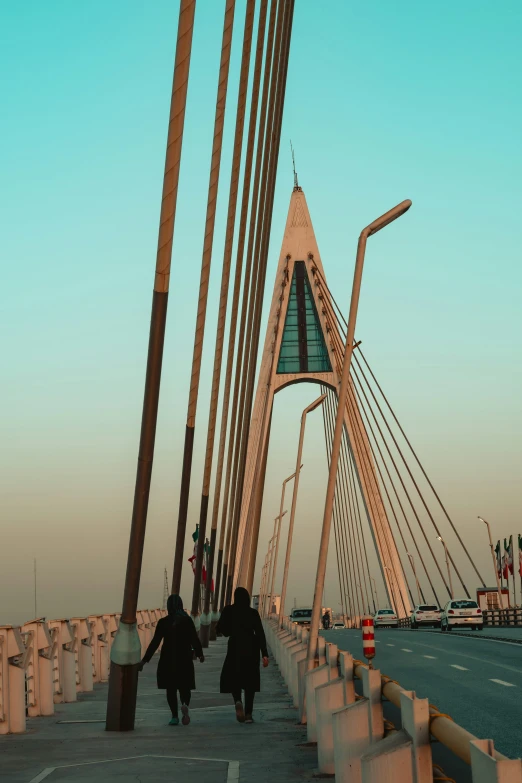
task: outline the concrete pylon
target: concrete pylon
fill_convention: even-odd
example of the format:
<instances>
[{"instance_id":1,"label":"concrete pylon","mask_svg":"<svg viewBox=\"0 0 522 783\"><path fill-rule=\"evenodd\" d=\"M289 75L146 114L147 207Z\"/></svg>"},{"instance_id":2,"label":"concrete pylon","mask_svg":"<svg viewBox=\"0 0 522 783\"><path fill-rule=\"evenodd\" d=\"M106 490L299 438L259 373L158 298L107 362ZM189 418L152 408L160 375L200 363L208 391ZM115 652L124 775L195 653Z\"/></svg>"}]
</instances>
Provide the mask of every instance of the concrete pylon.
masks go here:
<instances>
[{"instance_id":1,"label":"concrete pylon","mask_svg":"<svg viewBox=\"0 0 522 783\"><path fill-rule=\"evenodd\" d=\"M238 537L238 551L233 584L252 588L251 584L256 555L264 483L263 456L266 452L270 435L270 424L274 395L291 384L309 382L328 386L338 395L342 370L333 349L334 342L344 346L344 340L339 333L336 320L331 317L333 309L326 286L326 279L304 192L296 185L292 193L273 293L250 428ZM389 602L400 616L409 615L411 604L406 581L381 495L381 490L367 434L357 403L353 384L345 413L345 426L358 477Z\"/></svg>"}]
</instances>

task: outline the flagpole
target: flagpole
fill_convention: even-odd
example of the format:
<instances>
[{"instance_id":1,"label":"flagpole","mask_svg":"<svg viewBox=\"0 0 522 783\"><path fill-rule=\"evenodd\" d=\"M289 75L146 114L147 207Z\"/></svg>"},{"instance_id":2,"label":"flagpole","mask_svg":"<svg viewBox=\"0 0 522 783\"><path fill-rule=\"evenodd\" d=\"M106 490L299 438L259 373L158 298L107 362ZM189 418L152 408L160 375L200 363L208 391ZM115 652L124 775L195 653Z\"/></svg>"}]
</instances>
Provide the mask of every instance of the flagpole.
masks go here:
<instances>
[{"instance_id":1,"label":"flagpole","mask_svg":"<svg viewBox=\"0 0 522 783\"><path fill-rule=\"evenodd\" d=\"M514 609L516 610L517 603L516 602L516 589L515 568L514 553L513 534L510 537L510 557L512 570L513 582L513 589ZM515 623L516 621L516 612L515 614Z\"/></svg>"}]
</instances>

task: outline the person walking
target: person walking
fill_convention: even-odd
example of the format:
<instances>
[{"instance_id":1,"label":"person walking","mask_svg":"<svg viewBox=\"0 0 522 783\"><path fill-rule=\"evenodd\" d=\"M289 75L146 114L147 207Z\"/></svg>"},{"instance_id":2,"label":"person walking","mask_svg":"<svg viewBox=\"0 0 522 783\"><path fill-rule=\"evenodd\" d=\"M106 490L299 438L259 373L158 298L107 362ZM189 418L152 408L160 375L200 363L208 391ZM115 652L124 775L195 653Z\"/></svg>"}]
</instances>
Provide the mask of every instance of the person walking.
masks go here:
<instances>
[{"instance_id":1,"label":"person walking","mask_svg":"<svg viewBox=\"0 0 522 783\"><path fill-rule=\"evenodd\" d=\"M139 671L143 669L144 664L148 663L163 640L163 644L157 669L157 685L159 689L166 689L167 701L172 713L169 725L179 725L177 692L181 699L182 725L190 724L189 708L192 690L196 688L193 659L195 655L203 664L204 660L203 650L194 623L184 610L180 595L171 595L167 602L167 615L159 620L154 635L140 664Z\"/></svg>"},{"instance_id":2,"label":"person walking","mask_svg":"<svg viewBox=\"0 0 522 783\"><path fill-rule=\"evenodd\" d=\"M234 604L224 607L216 631L229 638L227 654L222 669L220 681L220 693L231 693L235 703L236 717L240 723L253 723L252 715L255 693L260 691L260 655L266 668L269 661L265 635L259 613L250 606L250 596L246 588L238 587L234 593ZM245 697L244 706L242 700L242 690Z\"/></svg>"}]
</instances>

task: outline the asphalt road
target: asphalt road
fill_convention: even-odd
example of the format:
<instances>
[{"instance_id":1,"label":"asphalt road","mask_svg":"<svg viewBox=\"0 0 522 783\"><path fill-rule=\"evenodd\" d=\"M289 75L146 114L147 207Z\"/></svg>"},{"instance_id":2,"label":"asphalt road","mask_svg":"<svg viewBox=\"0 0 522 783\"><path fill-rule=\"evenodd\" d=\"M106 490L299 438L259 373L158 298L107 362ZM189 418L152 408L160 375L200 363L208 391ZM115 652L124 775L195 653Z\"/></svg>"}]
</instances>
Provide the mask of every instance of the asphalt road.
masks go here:
<instances>
[{"instance_id":1,"label":"asphalt road","mask_svg":"<svg viewBox=\"0 0 522 783\"><path fill-rule=\"evenodd\" d=\"M376 649L375 668L399 682L406 690L414 690L419 698L426 697L443 712L449 714L458 723L479 738L493 738L497 750L512 758L522 757L522 644L481 639L478 634L469 638L436 632L376 629ZM336 643L340 649L349 650L356 658L363 659L361 630L345 630L325 632L328 641Z\"/></svg>"}]
</instances>

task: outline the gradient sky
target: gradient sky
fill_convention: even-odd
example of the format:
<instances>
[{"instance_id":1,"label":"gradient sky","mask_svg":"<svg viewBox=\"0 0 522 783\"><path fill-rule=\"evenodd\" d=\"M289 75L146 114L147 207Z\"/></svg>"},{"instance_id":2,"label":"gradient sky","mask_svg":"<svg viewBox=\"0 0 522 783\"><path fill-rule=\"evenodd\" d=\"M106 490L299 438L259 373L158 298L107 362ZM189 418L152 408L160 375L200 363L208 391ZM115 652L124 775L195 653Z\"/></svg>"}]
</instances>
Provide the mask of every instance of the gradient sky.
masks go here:
<instances>
[{"instance_id":1,"label":"gradient sky","mask_svg":"<svg viewBox=\"0 0 522 783\"><path fill-rule=\"evenodd\" d=\"M475 520L479 513L492 521L494 538L521 532L521 317L522 73L520 62L522 7L518 0L422 3L415 0L357 2L297 0L267 281L270 295L292 186L291 138L330 287L343 307L348 306L357 237L362 227L405 197L414 202L408 215L369 242L357 333L373 367L482 570L493 580L485 531ZM178 7L176 2L29 0L0 7L1 136L0 159L1 356L0 623L21 622L33 616L33 557L38 558L38 613L53 617L120 610L135 474ZM171 572L206 199L224 1L198 0L176 226L157 443L140 599L143 609L161 605L164 566ZM197 521L206 428L244 2L238 2L213 268L196 439L188 534ZM326 477L322 420L316 413L307 433L289 601L311 602L310 570L299 564L315 563ZM289 389L276 400L260 544L263 555L277 509L280 481L293 471L300 411L317 395L317 387L303 385ZM330 606L339 601L332 553L325 591ZM191 591L187 564L182 591L187 600Z\"/></svg>"}]
</instances>

